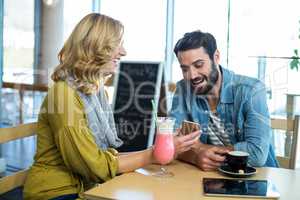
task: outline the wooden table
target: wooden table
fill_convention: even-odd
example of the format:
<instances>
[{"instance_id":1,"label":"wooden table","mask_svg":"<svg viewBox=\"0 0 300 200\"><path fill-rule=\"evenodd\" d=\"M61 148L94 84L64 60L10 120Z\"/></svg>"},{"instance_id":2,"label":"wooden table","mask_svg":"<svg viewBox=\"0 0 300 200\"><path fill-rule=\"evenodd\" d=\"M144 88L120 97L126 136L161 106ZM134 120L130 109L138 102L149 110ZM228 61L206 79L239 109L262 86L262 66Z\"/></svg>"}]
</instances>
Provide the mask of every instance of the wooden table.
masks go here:
<instances>
[{"instance_id":1,"label":"wooden table","mask_svg":"<svg viewBox=\"0 0 300 200\"><path fill-rule=\"evenodd\" d=\"M175 174L174 177L168 178L161 178L134 172L124 174L102 184L84 193L85 198L90 200L101 199L111 199L134 200L182 200L186 199L191 200L216 200L223 200L232 199L232 198L218 197L208 197L203 195L202 182L202 178L207 177L224 177L223 175L217 172L204 172L193 166L179 161L174 161L171 165L166 166L167 170L171 171ZM300 171L275 168L259 168L257 174L249 179L265 179L270 180L275 184L281 195L280 200L295 200L300 199ZM159 166L155 165L151 165L142 169L150 173L158 170ZM234 198L236 200L241 198Z\"/></svg>"}]
</instances>

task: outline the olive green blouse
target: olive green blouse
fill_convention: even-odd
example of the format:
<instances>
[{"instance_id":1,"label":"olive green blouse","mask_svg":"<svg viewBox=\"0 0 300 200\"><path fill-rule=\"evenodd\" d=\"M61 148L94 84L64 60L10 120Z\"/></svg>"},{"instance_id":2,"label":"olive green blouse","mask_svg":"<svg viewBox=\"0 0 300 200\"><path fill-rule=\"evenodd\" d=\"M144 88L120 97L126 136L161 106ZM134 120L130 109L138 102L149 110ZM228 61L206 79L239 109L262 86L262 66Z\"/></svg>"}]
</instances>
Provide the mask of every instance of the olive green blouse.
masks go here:
<instances>
[{"instance_id":1,"label":"olive green blouse","mask_svg":"<svg viewBox=\"0 0 300 200\"><path fill-rule=\"evenodd\" d=\"M100 183L108 180L112 178L116 175L118 168L118 161L116 155L117 151L113 149L109 149L105 151L98 148L94 140L93 135L88 127L87 120L82 101L74 89L70 87L64 82L61 81L56 83L49 89L48 94L45 98L40 110L38 121L37 144L37 151L34 158L34 162L30 170L24 186L24 200L38 200L49 199L66 194L79 193L83 192L91 183Z\"/></svg>"}]
</instances>

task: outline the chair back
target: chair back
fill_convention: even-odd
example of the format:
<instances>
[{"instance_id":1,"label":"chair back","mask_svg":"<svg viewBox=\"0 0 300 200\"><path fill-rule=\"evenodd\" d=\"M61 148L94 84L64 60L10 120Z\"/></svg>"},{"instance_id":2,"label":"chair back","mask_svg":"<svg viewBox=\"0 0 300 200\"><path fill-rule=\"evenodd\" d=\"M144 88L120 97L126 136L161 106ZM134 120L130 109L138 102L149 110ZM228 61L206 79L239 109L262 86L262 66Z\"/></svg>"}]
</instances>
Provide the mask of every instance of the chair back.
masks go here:
<instances>
[{"instance_id":1,"label":"chair back","mask_svg":"<svg viewBox=\"0 0 300 200\"><path fill-rule=\"evenodd\" d=\"M278 156L276 157L279 163L280 167L290 169L294 169L296 168L297 148L298 141L299 121L299 115L297 115L293 118L289 118L285 119L271 117L271 125L272 129L279 130L283 130L286 135L286 138L291 136L292 140L291 145L289 143L285 142L285 149L288 149L290 153L289 152L289 156Z\"/></svg>"},{"instance_id":2,"label":"chair back","mask_svg":"<svg viewBox=\"0 0 300 200\"><path fill-rule=\"evenodd\" d=\"M8 142L27 137L31 136L36 135L37 129L37 122L33 122L35 123L22 124L14 127L4 128L0 128L0 144ZM0 178L0 194L3 194L7 192L17 188L24 185L25 180L29 169L25 169L17 172L13 174Z\"/></svg>"}]
</instances>

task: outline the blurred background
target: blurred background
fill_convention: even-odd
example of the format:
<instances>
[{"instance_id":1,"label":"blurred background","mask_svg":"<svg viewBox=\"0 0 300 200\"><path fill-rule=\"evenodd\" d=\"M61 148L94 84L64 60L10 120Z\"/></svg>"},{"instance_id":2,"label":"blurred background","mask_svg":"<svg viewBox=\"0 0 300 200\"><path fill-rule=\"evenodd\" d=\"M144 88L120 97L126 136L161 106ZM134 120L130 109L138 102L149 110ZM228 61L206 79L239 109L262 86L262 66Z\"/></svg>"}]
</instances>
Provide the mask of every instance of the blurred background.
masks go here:
<instances>
[{"instance_id":1,"label":"blurred background","mask_svg":"<svg viewBox=\"0 0 300 200\"><path fill-rule=\"evenodd\" d=\"M182 79L181 71L173 51L173 47L176 42L184 33L199 29L203 31L212 33L216 38L221 55L221 65L237 73L258 78L267 85L269 110L272 115L291 116L300 113L300 88L299 79L300 75L298 51L300 47L300 0L152 0L0 0L0 111L0 127L7 127L36 120L40 105L51 83L48 79L53 69L58 63L57 56L58 52L76 24L83 17L88 13L95 12L108 15L121 21L125 25L124 45L127 51L127 55L123 60L134 61L158 61L164 63L165 77L167 83L173 84ZM0 162L5 162L7 170L14 171L30 166L35 149L35 138L31 137L16 142L0 145L0 152ZM285 149L286 135L279 136L274 134L274 144L277 154L288 154ZM111 98L114 88L108 84L108 90ZM22 152L21 158L17 152Z\"/></svg>"}]
</instances>

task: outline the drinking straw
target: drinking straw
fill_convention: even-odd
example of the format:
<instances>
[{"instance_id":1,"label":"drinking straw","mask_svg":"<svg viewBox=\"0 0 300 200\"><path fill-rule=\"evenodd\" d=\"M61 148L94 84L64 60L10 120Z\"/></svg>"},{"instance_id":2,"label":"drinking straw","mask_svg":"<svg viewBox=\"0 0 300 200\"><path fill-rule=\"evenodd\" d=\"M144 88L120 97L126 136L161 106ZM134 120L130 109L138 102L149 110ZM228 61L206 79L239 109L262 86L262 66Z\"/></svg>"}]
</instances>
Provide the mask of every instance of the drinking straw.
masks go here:
<instances>
[{"instance_id":1,"label":"drinking straw","mask_svg":"<svg viewBox=\"0 0 300 200\"><path fill-rule=\"evenodd\" d=\"M154 114L155 120L157 123L157 117L158 119L156 109L157 108L155 103L153 99L152 98L151 102Z\"/></svg>"}]
</instances>

